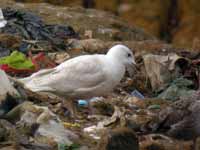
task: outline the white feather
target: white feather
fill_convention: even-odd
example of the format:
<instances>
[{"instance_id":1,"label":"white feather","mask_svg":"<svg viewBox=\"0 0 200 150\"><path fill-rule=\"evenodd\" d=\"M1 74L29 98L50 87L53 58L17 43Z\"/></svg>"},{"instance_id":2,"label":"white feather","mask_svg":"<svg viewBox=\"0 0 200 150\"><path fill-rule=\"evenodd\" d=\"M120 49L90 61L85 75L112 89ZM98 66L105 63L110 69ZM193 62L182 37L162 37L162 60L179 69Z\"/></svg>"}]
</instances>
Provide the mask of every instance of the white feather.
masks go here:
<instances>
[{"instance_id":1,"label":"white feather","mask_svg":"<svg viewBox=\"0 0 200 150\"><path fill-rule=\"evenodd\" d=\"M106 94L113 90L113 89L120 81L124 75L127 61L125 61L126 57L124 53L128 52L132 54L132 53L126 46L118 45L111 49L110 49L107 55L102 55L98 54L94 55L85 55L74 58L64 62L58 66L52 69L48 69L42 70L36 73L29 77L21 79L25 86L33 91L37 91L50 92L54 93L60 96L79 97L77 98L84 97L101 96Z\"/></svg>"}]
</instances>

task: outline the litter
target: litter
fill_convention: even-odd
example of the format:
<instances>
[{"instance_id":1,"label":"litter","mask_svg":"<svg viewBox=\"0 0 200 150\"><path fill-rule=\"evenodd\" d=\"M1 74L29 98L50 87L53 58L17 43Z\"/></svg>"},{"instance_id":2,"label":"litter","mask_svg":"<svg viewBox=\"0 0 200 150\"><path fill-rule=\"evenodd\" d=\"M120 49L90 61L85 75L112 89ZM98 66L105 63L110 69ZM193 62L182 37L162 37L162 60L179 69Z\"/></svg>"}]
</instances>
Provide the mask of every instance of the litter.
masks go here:
<instances>
[{"instance_id":1,"label":"litter","mask_svg":"<svg viewBox=\"0 0 200 150\"><path fill-rule=\"evenodd\" d=\"M4 26L8 23L7 22L4 18L3 13L1 8L0 11L0 28L6 27Z\"/></svg>"},{"instance_id":2,"label":"litter","mask_svg":"<svg viewBox=\"0 0 200 150\"><path fill-rule=\"evenodd\" d=\"M87 106L88 104L89 103L85 100L78 100L79 107L80 106Z\"/></svg>"},{"instance_id":3,"label":"litter","mask_svg":"<svg viewBox=\"0 0 200 150\"><path fill-rule=\"evenodd\" d=\"M145 98L139 91L135 90L132 92L131 91L131 95L141 99L144 99Z\"/></svg>"}]
</instances>

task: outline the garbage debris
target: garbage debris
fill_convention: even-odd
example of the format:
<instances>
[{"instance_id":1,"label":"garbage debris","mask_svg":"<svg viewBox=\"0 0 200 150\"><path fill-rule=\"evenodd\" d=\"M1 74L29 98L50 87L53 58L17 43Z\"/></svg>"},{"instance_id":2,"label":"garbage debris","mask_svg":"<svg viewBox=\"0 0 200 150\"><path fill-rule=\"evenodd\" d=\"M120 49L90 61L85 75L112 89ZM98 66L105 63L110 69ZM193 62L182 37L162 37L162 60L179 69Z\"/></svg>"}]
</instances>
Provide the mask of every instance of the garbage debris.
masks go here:
<instances>
[{"instance_id":1,"label":"garbage debris","mask_svg":"<svg viewBox=\"0 0 200 150\"><path fill-rule=\"evenodd\" d=\"M70 57L70 55L66 52L56 52L52 53L48 53L48 55L50 58L52 60L58 64L60 64L65 61L69 59Z\"/></svg>"},{"instance_id":2,"label":"garbage debris","mask_svg":"<svg viewBox=\"0 0 200 150\"><path fill-rule=\"evenodd\" d=\"M199 135L199 128L198 130L199 122L199 115L198 117L200 110L200 100L199 102L200 91L197 91L187 97L183 97L181 100L177 101L171 105L162 110L159 114L159 120L157 126L157 131L159 131L165 133L166 135L174 137L178 139L190 140L194 140L195 141Z\"/></svg>"},{"instance_id":3,"label":"garbage debris","mask_svg":"<svg viewBox=\"0 0 200 150\"><path fill-rule=\"evenodd\" d=\"M1 57L0 60L0 69L5 71L7 73L12 76L17 76L17 77L21 76L22 77L30 75L35 72L41 69L53 68L57 65L51 60L43 53L42 52L37 54L38 55L26 57L24 54L18 51L14 51L9 55L11 56Z\"/></svg>"},{"instance_id":4,"label":"garbage debris","mask_svg":"<svg viewBox=\"0 0 200 150\"><path fill-rule=\"evenodd\" d=\"M9 56L12 52L12 51L17 50L18 50L21 44L22 38L18 36L15 36L11 34L5 34L1 33L0 36L0 58L3 57Z\"/></svg>"},{"instance_id":5,"label":"garbage debris","mask_svg":"<svg viewBox=\"0 0 200 150\"><path fill-rule=\"evenodd\" d=\"M5 26L7 23L7 22L4 18L3 13L1 8L0 11L0 28L5 27Z\"/></svg>"},{"instance_id":6,"label":"garbage debris","mask_svg":"<svg viewBox=\"0 0 200 150\"><path fill-rule=\"evenodd\" d=\"M196 91L191 88L193 84L193 82L189 80L182 78L178 78L174 80L167 89L166 89L161 93L158 95L158 98L161 98L167 100L175 101L180 99L180 97L185 97L185 98L191 95Z\"/></svg>"},{"instance_id":7,"label":"garbage debris","mask_svg":"<svg viewBox=\"0 0 200 150\"><path fill-rule=\"evenodd\" d=\"M29 72L33 72L35 68L34 69L34 65L31 60L26 58L26 56L22 53L17 51L13 51L10 56L5 57L1 58L0 59L1 69L5 71L6 72L12 71L14 72L19 70L20 71Z\"/></svg>"},{"instance_id":8,"label":"garbage debris","mask_svg":"<svg viewBox=\"0 0 200 150\"><path fill-rule=\"evenodd\" d=\"M135 96L131 97L130 97L125 100L125 101L128 105L129 107L134 108L145 108L146 107L144 102L142 101L143 100L137 97L133 97Z\"/></svg>"},{"instance_id":9,"label":"garbage debris","mask_svg":"<svg viewBox=\"0 0 200 150\"><path fill-rule=\"evenodd\" d=\"M103 135L102 136L100 142L99 141L98 146L97 150L130 150L139 150L139 142L137 137L135 133L131 129L125 128L116 128L116 129L109 131L108 131Z\"/></svg>"},{"instance_id":10,"label":"garbage debris","mask_svg":"<svg viewBox=\"0 0 200 150\"><path fill-rule=\"evenodd\" d=\"M186 59L177 55L178 54L169 54L168 56L156 55L150 54L146 54L148 55L143 56L144 63L146 71L147 74L150 80L153 91L159 90L165 88L166 84L170 83L170 82L178 77L180 77L181 74L180 74L182 67L186 67L189 63L190 62Z\"/></svg>"},{"instance_id":11,"label":"garbage debris","mask_svg":"<svg viewBox=\"0 0 200 150\"><path fill-rule=\"evenodd\" d=\"M155 149L164 149L169 150L167 149L174 150L178 150L183 148L186 149L191 150L191 142L179 141L177 141L167 136L160 134L147 134L149 135L145 135L141 137L140 143L140 147L142 150Z\"/></svg>"},{"instance_id":12,"label":"garbage debris","mask_svg":"<svg viewBox=\"0 0 200 150\"><path fill-rule=\"evenodd\" d=\"M114 108L113 105L109 104L111 103L106 102L106 99L98 98L93 98L89 101L91 102L89 103L92 109L94 114L98 114L108 116L112 116L113 112L114 112Z\"/></svg>"},{"instance_id":13,"label":"garbage debris","mask_svg":"<svg viewBox=\"0 0 200 150\"><path fill-rule=\"evenodd\" d=\"M56 63L50 59L47 55L44 54L46 53L41 52L36 55L31 57L31 59L35 67L35 71L41 70L42 69L46 69L56 67Z\"/></svg>"},{"instance_id":14,"label":"garbage debris","mask_svg":"<svg viewBox=\"0 0 200 150\"><path fill-rule=\"evenodd\" d=\"M80 124L76 123L71 123L63 122L64 127L76 127L80 128L82 126Z\"/></svg>"},{"instance_id":15,"label":"garbage debris","mask_svg":"<svg viewBox=\"0 0 200 150\"><path fill-rule=\"evenodd\" d=\"M89 103L85 100L78 100L79 107L80 106L87 106L88 104Z\"/></svg>"},{"instance_id":16,"label":"garbage debris","mask_svg":"<svg viewBox=\"0 0 200 150\"><path fill-rule=\"evenodd\" d=\"M10 50L6 48L0 47L0 58L3 57L10 55Z\"/></svg>"},{"instance_id":17,"label":"garbage debris","mask_svg":"<svg viewBox=\"0 0 200 150\"><path fill-rule=\"evenodd\" d=\"M141 99L144 99L145 98L139 91L135 90L132 92L131 91L131 95L137 97Z\"/></svg>"},{"instance_id":18,"label":"garbage debris","mask_svg":"<svg viewBox=\"0 0 200 150\"><path fill-rule=\"evenodd\" d=\"M93 138L98 140L99 138L100 140L100 136L102 132L106 130L107 127L116 126L117 128L118 124L120 126L125 126L125 122L126 123L124 114L125 112L120 110L120 107L119 109L116 105L115 110L112 116L110 117L108 117L102 121L98 122L98 124L96 125L91 126L86 128L84 128L84 132L86 133Z\"/></svg>"},{"instance_id":19,"label":"garbage debris","mask_svg":"<svg viewBox=\"0 0 200 150\"><path fill-rule=\"evenodd\" d=\"M0 90L0 94L1 98L5 98L6 95L9 94L15 97L19 97L20 96L16 89L13 87L8 78L5 72L1 70L0 71L0 84L1 82Z\"/></svg>"},{"instance_id":20,"label":"garbage debris","mask_svg":"<svg viewBox=\"0 0 200 150\"><path fill-rule=\"evenodd\" d=\"M80 146L76 144L66 145L68 144L58 144L58 150L78 150Z\"/></svg>"},{"instance_id":21,"label":"garbage debris","mask_svg":"<svg viewBox=\"0 0 200 150\"><path fill-rule=\"evenodd\" d=\"M103 97L94 97L89 100L91 104L92 103L93 103L103 100Z\"/></svg>"},{"instance_id":22,"label":"garbage debris","mask_svg":"<svg viewBox=\"0 0 200 150\"><path fill-rule=\"evenodd\" d=\"M45 144L50 144L50 143L54 144L59 143L71 144L74 143L70 140L74 140L78 138L78 136L66 129L64 127L61 120L53 113L46 107L38 106L30 102L24 102L16 107L5 115L10 120L15 120L16 122L19 126L25 123L28 124L38 124L38 127L35 132L34 135L35 140L39 142L43 142ZM15 119L19 118L18 119L18 120Z\"/></svg>"},{"instance_id":23,"label":"garbage debris","mask_svg":"<svg viewBox=\"0 0 200 150\"><path fill-rule=\"evenodd\" d=\"M107 13L101 13L91 10L68 8L52 6L43 3L40 7L36 8L39 4L32 4L27 8L26 4L18 4L7 8L2 5L2 9L3 13L0 12L0 65L1 63L0 77L0 149L45 150L90 150L97 149L102 150L113 149L140 149L144 150L161 149L179 150L184 149L191 150L194 141L198 144L199 128L199 115L200 57L198 52L188 51L185 49L178 49L169 44L155 40L140 40L148 39L143 33L134 29L129 29L125 22L118 22L117 18L108 15L108 24L104 25L99 19L96 24L96 16L103 19ZM37 71L44 69L39 76L45 74L53 68L71 58L81 55L98 53L105 54L107 49L117 44L123 44L128 46L133 52L136 57L137 69L133 77L129 77L125 76L112 92L105 96L107 91L105 86L102 93L97 95L102 97L77 97L76 92L71 91L68 93L74 93L78 117L74 118L69 117L69 109L64 106L63 101L70 101L72 97L62 97L67 93L62 93L60 97L50 90L38 91L30 91L17 77L26 77ZM89 63L89 69L92 64L97 62L96 58ZM77 67L73 68L62 75L65 76ZM85 81L86 85L91 84L84 80L83 75L79 79ZM51 15L54 14L53 18L47 18L45 14ZM37 80L37 87L43 80ZM72 75L77 77L77 71ZM76 83L80 83L78 77ZM78 20L83 21L80 25ZM84 19L79 19L84 15ZM58 20L58 18L63 18L63 20ZM72 86L69 81L68 86ZM46 12L47 8L51 11ZM44 18L48 24L43 21ZM141 41L132 41L133 39ZM46 81L50 80L45 77ZM32 83L36 83L34 79ZM81 66L86 65L82 63Z\"/></svg>"},{"instance_id":24,"label":"garbage debris","mask_svg":"<svg viewBox=\"0 0 200 150\"><path fill-rule=\"evenodd\" d=\"M8 112L13 108L19 104L20 102L20 96L19 92L15 89L9 80L7 76L4 71L0 70L0 84L1 82L0 89L0 117L7 113Z\"/></svg>"},{"instance_id":25,"label":"garbage debris","mask_svg":"<svg viewBox=\"0 0 200 150\"><path fill-rule=\"evenodd\" d=\"M83 131L90 136L95 139L98 140L100 139L100 135L97 134L101 134L101 132L105 130L103 127L99 127L95 125L91 126L86 128L85 127Z\"/></svg>"},{"instance_id":26,"label":"garbage debris","mask_svg":"<svg viewBox=\"0 0 200 150\"><path fill-rule=\"evenodd\" d=\"M158 105L154 104L156 105L151 105L147 108L150 109L160 109L160 105Z\"/></svg>"},{"instance_id":27,"label":"garbage debris","mask_svg":"<svg viewBox=\"0 0 200 150\"><path fill-rule=\"evenodd\" d=\"M21 10L17 10L10 8L4 8L6 9L2 9L3 13L4 16L7 21L7 23L5 27L0 29L1 34L2 33L7 33L20 36L27 40L40 40L49 41L49 44L55 45L53 47L58 50L63 49L63 50L67 48L67 44L65 44L65 39L72 38L77 38L78 34L74 31L72 27L68 26L60 25L45 25L41 18L34 14L26 11Z\"/></svg>"}]
</instances>

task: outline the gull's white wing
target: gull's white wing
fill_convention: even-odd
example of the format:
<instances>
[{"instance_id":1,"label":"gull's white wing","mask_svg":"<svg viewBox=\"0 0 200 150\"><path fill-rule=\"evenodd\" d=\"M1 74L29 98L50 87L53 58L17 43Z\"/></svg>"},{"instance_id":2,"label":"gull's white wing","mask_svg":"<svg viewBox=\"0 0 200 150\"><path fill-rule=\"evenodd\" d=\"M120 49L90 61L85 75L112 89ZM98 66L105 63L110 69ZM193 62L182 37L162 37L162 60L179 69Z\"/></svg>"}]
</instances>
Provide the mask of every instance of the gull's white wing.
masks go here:
<instances>
[{"instance_id":1,"label":"gull's white wing","mask_svg":"<svg viewBox=\"0 0 200 150\"><path fill-rule=\"evenodd\" d=\"M104 56L100 55L94 55L92 56L88 55L86 56L82 56L69 60L65 62L53 69L47 69L43 71L41 71L24 80L26 80L25 85L26 83L26 86L34 91L48 91L57 93L65 95L72 92L77 91L80 89L89 89L97 86L105 82L107 79L105 68L106 68L101 58Z\"/></svg>"}]
</instances>

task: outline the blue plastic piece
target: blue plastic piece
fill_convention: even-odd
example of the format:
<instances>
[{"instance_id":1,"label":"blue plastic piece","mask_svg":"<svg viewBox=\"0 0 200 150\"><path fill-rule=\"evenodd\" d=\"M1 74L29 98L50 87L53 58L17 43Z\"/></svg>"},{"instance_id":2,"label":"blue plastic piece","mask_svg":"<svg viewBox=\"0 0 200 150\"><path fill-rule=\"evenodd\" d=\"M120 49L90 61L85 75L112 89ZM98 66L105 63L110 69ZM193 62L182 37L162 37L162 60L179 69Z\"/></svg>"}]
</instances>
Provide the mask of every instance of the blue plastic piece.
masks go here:
<instances>
[{"instance_id":1,"label":"blue plastic piece","mask_svg":"<svg viewBox=\"0 0 200 150\"><path fill-rule=\"evenodd\" d=\"M89 100L91 102L96 102L102 99L101 97L94 97Z\"/></svg>"},{"instance_id":2,"label":"blue plastic piece","mask_svg":"<svg viewBox=\"0 0 200 150\"><path fill-rule=\"evenodd\" d=\"M131 91L131 95L141 99L144 99L145 98L139 91L135 90L132 92Z\"/></svg>"},{"instance_id":3,"label":"blue plastic piece","mask_svg":"<svg viewBox=\"0 0 200 150\"><path fill-rule=\"evenodd\" d=\"M78 100L78 104L81 106L87 106L88 104L89 103L85 100Z\"/></svg>"}]
</instances>

